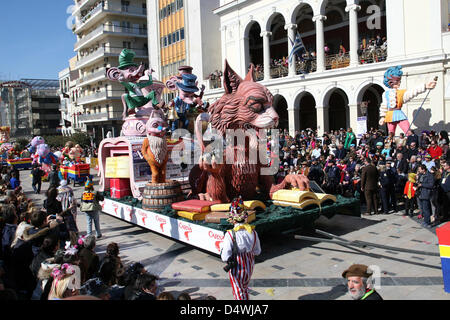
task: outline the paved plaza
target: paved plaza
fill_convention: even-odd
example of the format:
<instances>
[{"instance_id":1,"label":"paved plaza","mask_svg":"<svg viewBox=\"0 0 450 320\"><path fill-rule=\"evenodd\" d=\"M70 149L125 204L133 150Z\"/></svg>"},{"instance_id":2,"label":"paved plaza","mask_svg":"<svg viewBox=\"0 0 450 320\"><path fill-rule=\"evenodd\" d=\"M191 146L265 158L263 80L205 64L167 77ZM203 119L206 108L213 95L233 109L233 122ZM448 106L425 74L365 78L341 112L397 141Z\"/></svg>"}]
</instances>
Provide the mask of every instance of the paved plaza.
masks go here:
<instances>
[{"instance_id":1,"label":"paved plaza","mask_svg":"<svg viewBox=\"0 0 450 320\"><path fill-rule=\"evenodd\" d=\"M344 246L325 242L313 242L294 239L294 233L272 237L261 238L262 254L257 257L255 269L250 285L250 295L252 300L350 300L341 274L349 266L354 263L378 266L381 273L381 287L378 291L385 300L450 300L450 295L444 292L440 256L421 255L376 248L360 248ZM213 295L219 300L229 300L233 298L227 274L222 269L224 264L219 257L193 247L188 246L142 228L135 226L102 213L100 219L103 237L98 240L97 252L102 256L108 243L115 242L120 245L120 255L124 263L141 262L151 272L161 277L161 284L165 290L173 292L177 296L182 290L190 293L193 299L201 299L208 295ZM339 236L349 240L358 240L402 248L439 253L438 240L434 229L423 229L418 221L398 214L380 215L361 218L336 214L331 220L323 217L316 221L316 228ZM48 186L47 182L43 183L41 196L34 194L31 187L31 179L29 171L21 171L21 182L27 196L35 200L36 204L41 205L45 197L44 193ZM81 234L85 234L86 223L84 214L79 211L77 221ZM78 186L73 188L79 200L83 190L83 186ZM94 185L98 189L98 178L94 177ZM95 177L97 171L91 170Z\"/></svg>"}]
</instances>

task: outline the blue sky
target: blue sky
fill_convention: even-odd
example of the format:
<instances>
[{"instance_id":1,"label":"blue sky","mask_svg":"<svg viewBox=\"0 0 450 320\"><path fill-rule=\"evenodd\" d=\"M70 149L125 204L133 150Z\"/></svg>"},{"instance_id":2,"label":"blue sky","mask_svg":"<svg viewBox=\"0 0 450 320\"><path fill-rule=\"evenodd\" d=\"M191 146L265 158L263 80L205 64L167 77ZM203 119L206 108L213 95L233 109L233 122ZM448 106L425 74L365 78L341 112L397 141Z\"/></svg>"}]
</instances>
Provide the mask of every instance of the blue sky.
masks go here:
<instances>
[{"instance_id":1,"label":"blue sky","mask_svg":"<svg viewBox=\"0 0 450 320\"><path fill-rule=\"evenodd\" d=\"M73 0L0 0L0 80L13 80L24 78L58 79L58 72L68 67L68 60L77 54L72 49L77 38L67 26L67 22L70 18L70 13L67 13L68 8L74 4Z\"/></svg>"}]
</instances>

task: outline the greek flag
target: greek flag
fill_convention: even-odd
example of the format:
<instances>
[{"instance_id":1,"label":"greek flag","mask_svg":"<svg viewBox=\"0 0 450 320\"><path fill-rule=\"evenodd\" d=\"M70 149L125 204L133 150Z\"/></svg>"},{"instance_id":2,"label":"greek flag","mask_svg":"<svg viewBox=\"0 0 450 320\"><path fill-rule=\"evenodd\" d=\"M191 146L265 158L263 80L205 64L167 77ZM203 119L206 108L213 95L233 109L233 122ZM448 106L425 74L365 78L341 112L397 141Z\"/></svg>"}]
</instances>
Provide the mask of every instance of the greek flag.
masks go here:
<instances>
[{"instance_id":1,"label":"greek flag","mask_svg":"<svg viewBox=\"0 0 450 320\"><path fill-rule=\"evenodd\" d=\"M299 35L301 34L297 32L297 34L294 42L290 39L292 45L293 43L293 47L289 55L289 61L291 64L294 56L295 55L297 55L298 56L301 51L305 49L301 36Z\"/></svg>"}]
</instances>

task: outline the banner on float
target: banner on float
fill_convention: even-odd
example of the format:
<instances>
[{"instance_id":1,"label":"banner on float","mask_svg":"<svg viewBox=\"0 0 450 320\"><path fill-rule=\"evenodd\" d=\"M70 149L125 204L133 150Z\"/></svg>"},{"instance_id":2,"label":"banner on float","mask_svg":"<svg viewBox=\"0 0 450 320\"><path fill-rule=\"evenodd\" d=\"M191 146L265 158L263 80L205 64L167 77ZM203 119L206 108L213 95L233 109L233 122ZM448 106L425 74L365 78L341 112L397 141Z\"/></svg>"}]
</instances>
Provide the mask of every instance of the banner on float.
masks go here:
<instances>
[{"instance_id":1,"label":"banner on float","mask_svg":"<svg viewBox=\"0 0 450 320\"><path fill-rule=\"evenodd\" d=\"M134 207L106 198L102 205L102 211L107 214L136 225L177 240L196 247L206 250L214 254L220 255L225 234L224 232L173 218L153 212Z\"/></svg>"},{"instance_id":2,"label":"banner on float","mask_svg":"<svg viewBox=\"0 0 450 320\"><path fill-rule=\"evenodd\" d=\"M132 149L132 161L135 184L140 188L144 188L148 181L151 181L151 171L148 163L142 154L142 150L143 138L131 141ZM173 143L168 142L168 148L169 158L166 167L166 179L173 180L183 181L188 179L190 170L194 167L194 157L193 153L190 153L191 158L190 163L183 167L173 162L172 152L175 147L182 142L189 151L192 147L190 142L185 140L181 140Z\"/></svg>"},{"instance_id":3,"label":"banner on float","mask_svg":"<svg viewBox=\"0 0 450 320\"><path fill-rule=\"evenodd\" d=\"M356 132L357 138L361 138L363 134L367 133L367 117L365 116L363 117L358 117L357 120L357 128Z\"/></svg>"}]
</instances>

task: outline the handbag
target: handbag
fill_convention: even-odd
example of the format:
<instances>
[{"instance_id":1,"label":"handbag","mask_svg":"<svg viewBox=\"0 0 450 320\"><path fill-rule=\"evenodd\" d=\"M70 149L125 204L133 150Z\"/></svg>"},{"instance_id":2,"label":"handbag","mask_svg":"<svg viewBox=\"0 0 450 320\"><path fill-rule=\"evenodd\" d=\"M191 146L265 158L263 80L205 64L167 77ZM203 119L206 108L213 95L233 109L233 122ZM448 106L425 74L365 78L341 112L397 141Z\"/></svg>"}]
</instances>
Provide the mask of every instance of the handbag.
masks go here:
<instances>
[{"instance_id":1,"label":"handbag","mask_svg":"<svg viewBox=\"0 0 450 320\"><path fill-rule=\"evenodd\" d=\"M237 263L238 248L237 245L235 238L236 238L236 235L234 230L232 230L233 237L232 240L233 241L232 248L232 254L227 261L227 265L223 268L225 272L229 272L232 269L236 268L238 264Z\"/></svg>"}]
</instances>

